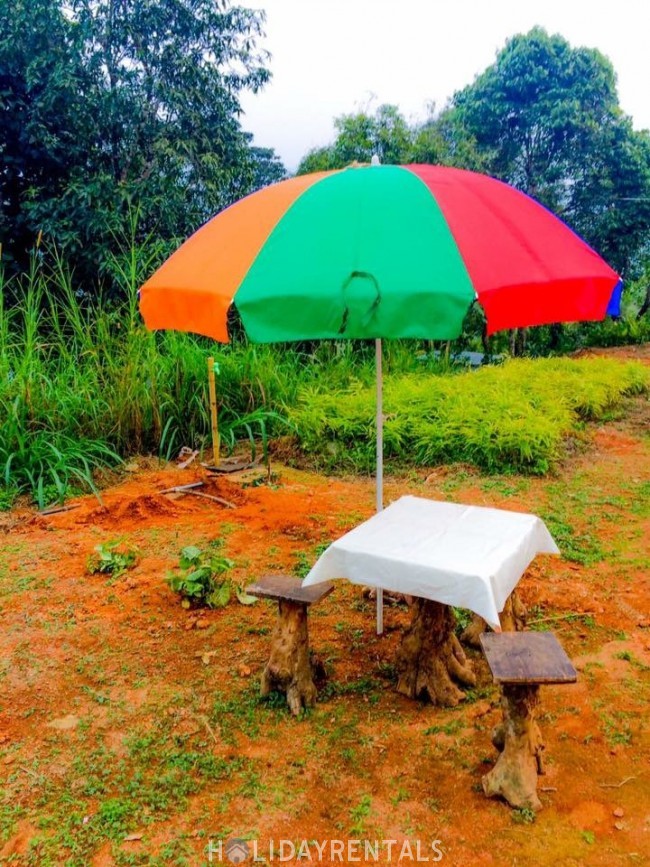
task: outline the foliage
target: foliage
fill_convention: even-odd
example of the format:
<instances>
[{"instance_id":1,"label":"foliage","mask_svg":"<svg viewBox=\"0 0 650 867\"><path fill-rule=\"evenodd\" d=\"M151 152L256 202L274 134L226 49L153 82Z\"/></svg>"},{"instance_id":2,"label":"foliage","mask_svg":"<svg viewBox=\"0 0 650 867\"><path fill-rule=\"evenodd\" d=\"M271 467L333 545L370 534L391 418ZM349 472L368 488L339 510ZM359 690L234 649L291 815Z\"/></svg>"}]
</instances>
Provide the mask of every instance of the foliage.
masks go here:
<instances>
[{"instance_id":1,"label":"foliage","mask_svg":"<svg viewBox=\"0 0 650 867\"><path fill-rule=\"evenodd\" d=\"M0 175L0 242L11 255L22 259L41 231L62 246L86 280L97 280L97 264L102 271L112 232L119 231L133 205L141 208L140 238L153 230L169 243L186 236L215 212L284 171L270 149L250 148L250 137L240 129L238 95L243 89L258 90L269 78L266 55L255 46L262 31L264 12L234 5L228 0L175 0L163 3L152 0L19 0L0 4L0 150L4 167Z\"/></svg>"},{"instance_id":2,"label":"foliage","mask_svg":"<svg viewBox=\"0 0 650 867\"><path fill-rule=\"evenodd\" d=\"M212 608L225 607L229 602L234 588L236 598L243 604L249 605L256 601L255 597L248 596L242 589L235 585L226 576L235 563L218 552L222 544L218 541L212 544L210 551L204 552L196 546L188 546L182 549L178 570L168 574L167 579L172 590L181 595L183 607L204 606Z\"/></svg>"},{"instance_id":3,"label":"foliage","mask_svg":"<svg viewBox=\"0 0 650 867\"><path fill-rule=\"evenodd\" d=\"M183 445L201 449L210 441L207 359L212 354L218 363L217 389L221 442L230 450L241 437L267 454L271 438L286 433L289 413L303 447L325 465L372 470L374 345L371 341L311 342L295 345L255 346L239 340L222 347L200 337L177 332L152 333L143 328L137 310L137 290L157 245L137 245L133 239L124 249L111 252L110 266L126 300L87 302L75 292L65 262L41 247L33 258L28 272L11 280L21 301L10 308L5 302L7 287L0 268L0 507L9 508L19 493L29 492L41 507L70 495L73 490L94 489L93 475L98 468L114 465L129 455L153 452L171 460ZM442 405L438 392L455 388L456 379L431 375L449 370L444 357L431 352L431 346L410 341L389 341L383 346L388 400L403 379L416 389L414 400ZM417 424L417 447L401 410L386 424L387 454L401 460L433 461L459 458L455 440L428 434L425 426L439 423L425 413ZM612 343L650 337L648 318L637 321L631 306L624 321L565 327L561 349L592 343ZM512 419L507 386L494 384L494 398L485 385L485 407L494 399L494 414L503 399L506 412L491 437L503 447L506 425L512 425L511 437L522 447L516 427L526 430L526 407L522 403ZM530 329L530 351L543 352L547 341L544 329ZM545 437L543 430L533 427L522 435L527 442ZM553 427L558 409L551 407L542 427ZM506 465L511 458L497 454L491 464ZM508 351L497 334L493 349ZM319 418L323 412L331 418L332 430ZM472 439L459 436L465 454ZM311 411L305 403L311 393L315 396ZM514 456L514 465L526 463L527 458ZM457 397L459 415L465 398ZM472 411L480 421L482 411L480 407ZM476 462L486 466L486 454Z\"/></svg>"},{"instance_id":4,"label":"foliage","mask_svg":"<svg viewBox=\"0 0 650 867\"><path fill-rule=\"evenodd\" d=\"M650 384L647 370L641 364L625 364L606 359L546 359L515 361L453 376L407 375L388 379L385 386L384 452L389 459L426 466L455 461L469 462L490 472L519 471L542 474L561 458L563 440L579 431L581 421L600 419L618 405L624 395L647 390ZM374 391L368 387L336 392L304 389L299 405L292 413L301 447L326 469L372 472L375 460Z\"/></svg>"},{"instance_id":5,"label":"foliage","mask_svg":"<svg viewBox=\"0 0 650 867\"><path fill-rule=\"evenodd\" d=\"M647 132L636 133L618 105L615 74L610 61L593 48L572 48L566 40L536 27L528 33L512 37L498 54L495 62L470 85L456 94L448 114L462 136L463 129L475 140L478 150L486 156L486 170L537 198L585 237L617 270L629 276L639 265L639 256L648 253L647 242L650 225L650 137Z\"/></svg>"},{"instance_id":6,"label":"foliage","mask_svg":"<svg viewBox=\"0 0 650 867\"><path fill-rule=\"evenodd\" d=\"M218 392L222 443L230 449L242 435L254 443L259 436L266 455L269 436L285 428L285 420L276 409L296 390L291 379L301 359L283 357L269 349L237 345L215 351L208 340L172 332L156 335L143 328L138 315L136 288L149 258L140 248L133 247L124 257L113 256L111 267L128 297L124 302L83 303L74 291L68 270L58 256L51 260L40 250L27 274L12 279L21 302L10 308L3 303L7 288L0 269L0 484L4 486L3 501L13 499L17 493L29 491L41 507L55 499L62 501L74 487L94 489L93 472L100 467L115 465L122 456L150 451L172 458L184 444L200 447L209 436L210 426L206 360L213 353L219 360Z\"/></svg>"},{"instance_id":7,"label":"foliage","mask_svg":"<svg viewBox=\"0 0 650 867\"><path fill-rule=\"evenodd\" d=\"M88 558L87 569L90 574L108 574L115 578L119 577L136 564L138 555L136 551L125 546L119 541L113 541L95 546L94 553Z\"/></svg>"},{"instance_id":8,"label":"foliage","mask_svg":"<svg viewBox=\"0 0 650 867\"><path fill-rule=\"evenodd\" d=\"M431 105L429 116L422 123L409 125L395 106L387 105L334 119L337 135L333 143L310 151L300 163L297 174L343 167L354 161L369 162L374 152L386 163L435 163L484 172L495 176L534 196L574 228L629 282L641 277L645 269L644 296L638 307L642 315L650 309L650 281L647 276L650 259L650 132L634 130L618 104L615 73L609 60L592 48L573 48L566 40L536 27L529 32L510 38L493 63L470 85L455 94L450 104L437 113ZM553 326L537 333L544 336L544 351L562 349L564 326ZM470 337L475 341L481 340L480 316L470 323ZM573 338L579 346L589 332L590 325L573 329Z\"/></svg>"},{"instance_id":9,"label":"foliage","mask_svg":"<svg viewBox=\"0 0 650 867\"><path fill-rule=\"evenodd\" d=\"M374 154L378 156L382 164L435 163L479 170L485 162L475 147L473 138L464 130L460 131L456 118L448 114L436 116L432 105L429 116L423 123L410 126L395 105L382 104L374 112L364 111L335 118L336 139L331 145L312 149L301 161L296 174L341 168L354 162L369 163Z\"/></svg>"}]
</instances>

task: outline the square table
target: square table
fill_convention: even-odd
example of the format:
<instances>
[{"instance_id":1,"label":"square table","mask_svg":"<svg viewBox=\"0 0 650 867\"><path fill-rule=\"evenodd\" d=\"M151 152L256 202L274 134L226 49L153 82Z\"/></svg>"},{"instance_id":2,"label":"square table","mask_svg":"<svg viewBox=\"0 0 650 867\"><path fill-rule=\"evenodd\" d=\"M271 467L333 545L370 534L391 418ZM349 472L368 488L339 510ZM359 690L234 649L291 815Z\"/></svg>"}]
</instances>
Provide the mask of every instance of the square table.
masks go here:
<instances>
[{"instance_id":1,"label":"square table","mask_svg":"<svg viewBox=\"0 0 650 867\"><path fill-rule=\"evenodd\" d=\"M303 587L334 579L345 578L355 583L433 600L443 604L472 610L481 616L494 628L500 629L499 613L527 567L538 553L560 553L543 521L535 515L504 510L437 501L411 496L404 496L331 544L304 579Z\"/></svg>"},{"instance_id":2,"label":"square table","mask_svg":"<svg viewBox=\"0 0 650 867\"><path fill-rule=\"evenodd\" d=\"M451 678L467 685L475 684L475 676L454 633L455 618L451 606L469 609L482 617L495 629L500 630L499 614L523 573L537 553L560 553L543 521L535 515L405 496L332 543L322 555L303 581L305 587L340 578L362 585L414 596L412 623L404 635L397 661L398 691L413 698L427 695L435 703L454 706L464 697Z\"/></svg>"}]
</instances>

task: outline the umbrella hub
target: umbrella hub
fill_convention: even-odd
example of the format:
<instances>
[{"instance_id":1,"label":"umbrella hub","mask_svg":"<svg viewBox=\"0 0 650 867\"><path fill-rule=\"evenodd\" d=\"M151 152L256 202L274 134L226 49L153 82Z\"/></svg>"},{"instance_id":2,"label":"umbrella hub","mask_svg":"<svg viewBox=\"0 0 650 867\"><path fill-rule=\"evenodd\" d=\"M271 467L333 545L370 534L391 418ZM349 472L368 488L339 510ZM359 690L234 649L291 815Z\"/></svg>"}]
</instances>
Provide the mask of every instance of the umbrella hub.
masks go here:
<instances>
[{"instance_id":1,"label":"umbrella hub","mask_svg":"<svg viewBox=\"0 0 650 867\"><path fill-rule=\"evenodd\" d=\"M351 336L366 332L375 315L381 301L381 292L379 284L375 276L367 271L352 271L344 281L341 288L343 300L343 314L339 334Z\"/></svg>"}]
</instances>

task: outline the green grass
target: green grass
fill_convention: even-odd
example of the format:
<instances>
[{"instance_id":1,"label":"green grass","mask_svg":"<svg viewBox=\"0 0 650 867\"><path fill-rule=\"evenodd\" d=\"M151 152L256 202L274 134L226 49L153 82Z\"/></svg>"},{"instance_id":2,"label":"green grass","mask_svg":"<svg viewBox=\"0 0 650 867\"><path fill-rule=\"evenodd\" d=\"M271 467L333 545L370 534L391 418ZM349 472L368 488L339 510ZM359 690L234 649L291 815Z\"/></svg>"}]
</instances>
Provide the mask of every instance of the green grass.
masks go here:
<instances>
[{"instance_id":1,"label":"green grass","mask_svg":"<svg viewBox=\"0 0 650 867\"><path fill-rule=\"evenodd\" d=\"M308 342L296 345L256 346L237 340L225 347L195 335L172 332L151 333L144 328L138 311L137 291L152 266L144 251L132 250L117 258L114 270L122 278L123 302L88 298L76 288L61 258L36 252L29 272L5 281L0 262L0 510L7 510L21 493L29 492L40 507L84 490L95 490L97 471L133 454L152 453L171 459L183 445L203 449L210 439L207 361L213 355L218 365L217 382L220 433L226 449L243 439L266 450L269 438L294 431L300 448L323 470L369 472L375 467L374 345L372 341ZM462 460L492 472L545 473L562 455L566 438L579 436L584 422L610 417L626 395L648 390L648 370L641 365L598 358L522 360L459 374L417 341L392 341L384 344L385 392L385 451L388 461L421 466Z\"/></svg>"}]
</instances>

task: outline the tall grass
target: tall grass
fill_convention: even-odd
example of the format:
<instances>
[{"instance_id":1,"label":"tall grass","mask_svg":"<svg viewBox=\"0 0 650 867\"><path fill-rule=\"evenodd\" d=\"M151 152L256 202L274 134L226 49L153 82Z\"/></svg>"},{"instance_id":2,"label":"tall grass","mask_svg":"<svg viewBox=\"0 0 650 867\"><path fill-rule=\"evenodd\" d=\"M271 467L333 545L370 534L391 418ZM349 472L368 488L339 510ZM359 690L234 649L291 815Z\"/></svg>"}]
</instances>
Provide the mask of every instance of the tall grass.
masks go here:
<instances>
[{"instance_id":1,"label":"tall grass","mask_svg":"<svg viewBox=\"0 0 650 867\"><path fill-rule=\"evenodd\" d=\"M54 252L48 256L36 251L28 272L7 282L0 268L0 506L9 504L21 491L31 491L39 505L64 498L73 488L93 488L93 471L133 454L156 453L169 458L183 446L202 447L210 434L207 359L213 355L218 363L217 385L221 439L228 447L238 439L266 438L287 429L286 408L296 403L300 388L313 385L338 391L354 382L365 385L371 382L375 365L372 348L347 343L292 347L256 346L240 342L223 347L203 338L176 332L151 333L143 327L137 305L137 289L151 270L150 258L133 245L113 263L114 274L122 285L124 301L86 298L76 290L63 260ZM419 365L412 352L395 346L388 352L388 363L401 370Z\"/></svg>"},{"instance_id":2,"label":"tall grass","mask_svg":"<svg viewBox=\"0 0 650 867\"><path fill-rule=\"evenodd\" d=\"M137 308L137 289L152 269L152 254L144 247L129 246L112 264L113 276L122 284L122 302L87 298L77 290L61 257L35 252L29 271L6 282L0 265L0 508L11 503L17 493L29 491L40 505L65 498L74 488L93 488L94 471L133 454L152 453L169 458L184 445L202 448L210 435L207 358L214 355L218 365L217 387L222 440L231 446L238 438L265 439L294 427L303 450L318 456L321 467L369 471L374 464L374 347L371 342L326 342L293 346L255 346L240 341L224 347L199 337L175 332L151 333L144 328ZM387 418L385 433L387 455L402 461L430 464L448 460L467 460L489 469L514 468L543 473L559 456L562 439L583 419L600 417L626 393L647 386L644 369L605 361L526 361L449 377L446 365L411 341L384 344Z\"/></svg>"}]
</instances>

